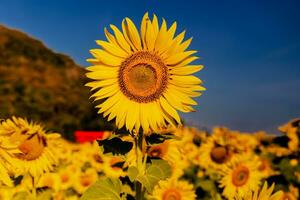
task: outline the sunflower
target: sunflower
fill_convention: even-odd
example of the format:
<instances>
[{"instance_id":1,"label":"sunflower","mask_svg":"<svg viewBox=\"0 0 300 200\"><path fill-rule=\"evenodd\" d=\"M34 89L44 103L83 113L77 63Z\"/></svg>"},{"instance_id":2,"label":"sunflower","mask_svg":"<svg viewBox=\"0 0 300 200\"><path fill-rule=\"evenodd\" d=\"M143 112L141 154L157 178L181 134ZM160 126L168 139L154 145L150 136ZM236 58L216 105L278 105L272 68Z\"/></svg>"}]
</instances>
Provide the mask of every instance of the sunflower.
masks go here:
<instances>
[{"instance_id":1,"label":"sunflower","mask_svg":"<svg viewBox=\"0 0 300 200\"><path fill-rule=\"evenodd\" d=\"M182 154L180 152L177 143L177 141L173 139L169 139L171 140L167 140L162 143L153 145L148 147L147 154L150 158L158 159L156 158L162 159L166 161L171 165L172 169L172 177L180 177L183 173L183 169L188 165Z\"/></svg>"},{"instance_id":2,"label":"sunflower","mask_svg":"<svg viewBox=\"0 0 300 200\"><path fill-rule=\"evenodd\" d=\"M5 165L9 168L11 173L15 173L15 175L27 174L27 173L34 177L38 177L45 172L48 172L52 170L54 165L57 163L56 150L57 145L56 141L59 136L58 134L47 134L40 125L28 122L27 120L20 118L13 117L12 119L8 119L0 124L0 136L2 140L2 148L5 148L5 151L0 150L0 155L5 161Z\"/></svg>"},{"instance_id":3,"label":"sunflower","mask_svg":"<svg viewBox=\"0 0 300 200\"><path fill-rule=\"evenodd\" d=\"M234 159L229 163L222 167L221 172L222 176L219 187L224 188L223 193L224 196L230 199L234 198L237 195L244 197L249 191L253 191L258 190L262 176L258 169L260 164L257 158L248 154L234 157Z\"/></svg>"},{"instance_id":4,"label":"sunflower","mask_svg":"<svg viewBox=\"0 0 300 200\"><path fill-rule=\"evenodd\" d=\"M190 184L186 181L180 181L176 179L171 179L158 181L160 182L155 186L152 194L151 197L156 200L194 200L196 197L195 192L193 188L193 185Z\"/></svg>"},{"instance_id":5,"label":"sunflower","mask_svg":"<svg viewBox=\"0 0 300 200\"><path fill-rule=\"evenodd\" d=\"M37 187L44 187L51 188L53 191L58 192L61 188L61 183L59 175L56 173L46 173L42 175L39 180L37 184Z\"/></svg>"},{"instance_id":6,"label":"sunflower","mask_svg":"<svg viewBox=\"0 0 300 200\"><path fill-rule=\"evenodd\" d=\"M191 65L189 64L199 58L193 55L197 51L186 51L191 42L191 38L184 42L185 30L176 37L175 34L177 23L173 23L169 29L164 19L160 28L156 15L151 21L147 12L142 19L140 33L134 24L129 18L125 18L122 23L122 33L115 25L109 25L114 34L112 34L105 28L106 41L97 40L97 44L101 46L101 49L93 49L90 51L94 58L86 60L94 65L87 68L90 72L86 73L87 77L93 80L87 84L95 93L91 96L98 100L103 100L97 107L104 117L108 117L108 121L115 118L118 129L126 125L127 130L137 132L142 128L144 133L148 133L170 124L174 126L181 123L177 110L184 112L190 112L195 110L191 107L198 104L191 98L201 95L201 91L206 90L199 84L203 84L201 80L192 74L202 69L203 65Z\"/></svg>"},{"instance_id":7,"label":"sunflower","mask_svg":"<svg viewBox=\"0 0 300 200\"><path fill-rule=\"evenodd\" d=\"M199 149L199 153L197 159L197 164L206 169L210 169L217 170L221 168L226 164L232 160L236 154L236 147L232 145L222 136L213 135L210 137L208 137L200 147Z\"/></svg>"},{"instance_id":8,"label":"sunflower","mask_svg":"<svg viewBox=\"0 0 300 200\"><path fill-rule=\"evenodd\" d=\"M260 191L258 190L253 191L255 192L250 191L243 197L236 196L235 200L281 200L282 194L282 192L281 191L275 192L277 193L272 194L274 189L274 184L272 184L272 186L268 188L268 186L267 182L265 182L263 187Z\"/></svg>"},{"instance_id":9,"label":"sunflower","mask_svg":"<svg viewBox=\"0 0 300 200\"><path fill-rule=\"evenodd\" d=\"M79 194L83 194L83 193L86 189L97 181L98 177L97 171L96 170L92 168L88 168L86 171L78 173L79 174L75 175L76 179L74 183L74 188Z\"/></svg>"},{"instance_id":10,"label":"sunflower","mask_svg":"<svg viewBox=\"0 0 300 200\"><path fill-rule=\"evenodd\" d=\"M283 193L281 196L280 200L298 200L299 198L299 189L292 185L289 185L288 191L289 189L289 191Z\"/></svg>"},{"instance_id":11,"label":"sunflower","mask_svg":"<svg viewBox=\"0 0 300 200\"><path fill-rule=\"evenodd\" d=\"M103 157L103 170L104 174L108 177L117 178L126 176L126 173L123 168L124 168L125 164L125 160L122 158L118 156L109 156L107 155Z\"/></svg>"},{"instance_id":12,"label":"sunflower","mask_svg":"<svg viewBox=\"0 0 300 200\"><path fill-rule=\"evenodd\" d=\"M296 119L292 120L288 123L279 127L278 129L282 132L285 133L289 140L288 145L289 150L290 150L293 152L298 150L300 146L300 140L299 142L300 132L300 119Z\"/></svg>"}]
</instances>

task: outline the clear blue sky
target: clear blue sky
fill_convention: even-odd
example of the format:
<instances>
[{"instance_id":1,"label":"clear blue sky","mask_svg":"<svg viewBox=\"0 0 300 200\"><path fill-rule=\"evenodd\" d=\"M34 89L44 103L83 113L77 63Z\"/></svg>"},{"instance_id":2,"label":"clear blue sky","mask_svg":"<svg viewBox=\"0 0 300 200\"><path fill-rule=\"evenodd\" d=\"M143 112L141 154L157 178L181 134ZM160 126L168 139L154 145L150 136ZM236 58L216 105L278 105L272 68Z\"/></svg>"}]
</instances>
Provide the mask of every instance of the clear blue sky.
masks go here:
<instances>
[{"instance_id":1,"label":"clear blue sky","mask_svg":"<svg viewBox=\"0 0 300 200\"><path fill-rule=\"evenodd\" d=\"M199 73L199 77L203 79L207 90L198 100L197 112L182 116L190 123L210 127L214 125L223 125L244 131L267 130L275 131L278 125L296 117L300 117L300 0L241 1L223 1L215 0L207 1L193 0L170 1L164 0L120 0L114 1L90 0L53 0L49 1L31 0L0 0L0 23L22 30L43 41L48 46L56 51L70 55L78 63L84 66L89 65L84 60L89 57L88 49L96 47L94 40L104 38L103 28L111 23L120 26L121 20L127 16L139 24L143 14L147 11L156 13L160 17L166 18L168 22L178 21L179 30L187 30L188 36L193 36L194 38L191 48L199 51L199 55L204 59L198 61L206 67Z\"/></svg>"}]
</instances>

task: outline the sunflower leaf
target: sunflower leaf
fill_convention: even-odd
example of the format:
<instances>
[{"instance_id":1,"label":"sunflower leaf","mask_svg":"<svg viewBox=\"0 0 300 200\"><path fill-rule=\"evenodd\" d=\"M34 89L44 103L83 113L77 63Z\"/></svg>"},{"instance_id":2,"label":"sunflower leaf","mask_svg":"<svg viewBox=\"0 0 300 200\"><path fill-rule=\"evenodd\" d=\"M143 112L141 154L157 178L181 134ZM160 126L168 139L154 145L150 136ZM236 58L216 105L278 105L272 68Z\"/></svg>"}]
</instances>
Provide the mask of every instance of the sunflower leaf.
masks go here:
<instances>
[{"instance_id":1,"label":"sunflower leaf","mask_svg":"<svg viewBox=\"0 0 300 200\"><path fill-rule=\"evenodd\" d=\"M167 161L161 160L152 160L152 164L147 167L145 174L136 176L136 180L138 181L145 187L148 192L152 192L152 191L154 187L159 181L167 178L171 176L172 170L171 172L171 167L168 163Z\"/></svg>"},{"instance_id":2,"label":"sunflower leaf","mask_svg":"<svg viewBox=\"0 0 300 200\"><path fill-rule=\"evenodd\" d=\"M121 195L120 196L122 184L120 180L119 179L103 178L99 180L85 191L80 200L122 200Z\"/></svg>"},{"instance_id":3,"label":"sunflower leaf","mask_svg":"<svg viewBox=\"0 0 300 200\"><path fill-rule=\"evenodd\" d=\"M98 140L98 144L104 148L104 153L120 154L124 155L125 154L129 152L132 149L133 145L131 142L124 141L117 137L114 137L114 138L103 140Z\"/></svg>"}]
</instances>

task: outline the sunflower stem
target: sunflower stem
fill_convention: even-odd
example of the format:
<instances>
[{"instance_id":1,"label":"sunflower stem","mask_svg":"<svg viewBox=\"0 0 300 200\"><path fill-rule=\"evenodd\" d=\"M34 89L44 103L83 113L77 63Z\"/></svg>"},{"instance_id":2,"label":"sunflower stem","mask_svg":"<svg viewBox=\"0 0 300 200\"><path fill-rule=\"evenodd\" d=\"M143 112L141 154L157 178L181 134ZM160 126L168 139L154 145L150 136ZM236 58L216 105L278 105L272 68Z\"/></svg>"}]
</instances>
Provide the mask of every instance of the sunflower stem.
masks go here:
<instances>
[{"instance_id":1,"label":"sunflower stem","mask_svg":"<svg viewBox=\"0 0 300 200\"><path fill-rule=\"evenodd\" d=\"M144 170L144 166L140 165L144 163L143 160L143 153L139 153L142 152L143 152L143 142L144 136L142 131L140 131L135 139L136 154L137 158L136 156L137 167L139 171L142 170ZM135 186L136 198L134 199L138 200L142 200L144 199L143 188L141 183L137 181L135 181Z\"/></svg>"}]
</instances>

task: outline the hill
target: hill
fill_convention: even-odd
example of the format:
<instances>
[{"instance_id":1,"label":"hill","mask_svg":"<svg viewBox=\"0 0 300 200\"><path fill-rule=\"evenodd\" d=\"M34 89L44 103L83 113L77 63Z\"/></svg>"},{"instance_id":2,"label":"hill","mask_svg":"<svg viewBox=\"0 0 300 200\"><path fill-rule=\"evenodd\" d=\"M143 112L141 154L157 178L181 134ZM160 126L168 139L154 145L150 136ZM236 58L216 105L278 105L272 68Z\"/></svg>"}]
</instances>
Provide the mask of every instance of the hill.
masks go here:
<instances>
[{"instance_id":1,"label":"hill","mask_svg":"<svg viewBox=\"0 0 300 200\"><path fill-rule=\"evenodd\" d=\"M89 98L89 89L83 85L87 80L84 75L85 71L83 68L75 64L71 58L65 55L54 52L48 48L41 42L17 30L10 29L4 26L0 25L0 118L6 118L13 115L18 116L25 117L32 120L41 122L50 130L62 132L67 138L71 138L74 130L97 130L110 128L110 125L105 123L96 112Z\"/></svg>"}]
</instances>

